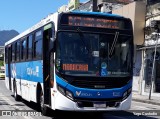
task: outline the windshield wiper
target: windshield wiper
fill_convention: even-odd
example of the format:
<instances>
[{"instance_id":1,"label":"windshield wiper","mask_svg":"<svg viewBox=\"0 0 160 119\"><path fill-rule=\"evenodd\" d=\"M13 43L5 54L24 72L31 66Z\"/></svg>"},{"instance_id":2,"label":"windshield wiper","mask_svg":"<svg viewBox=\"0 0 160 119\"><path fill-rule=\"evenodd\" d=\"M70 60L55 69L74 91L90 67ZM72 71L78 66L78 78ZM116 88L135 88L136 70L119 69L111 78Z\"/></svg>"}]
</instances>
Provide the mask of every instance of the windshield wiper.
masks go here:
<instances>
[{"instance_id":1,"label":"windshield wiper","mask_svg":"<svg viewBox=\"0 0 160 119\"><path fill-rule=\"evenodd\" d=\"M112 44L111 48L109 52L109 57L113 55L112 54L116 45L119 34L119 32L116 32L115 35L114 40Z\"/></svg>"}]
</instances>

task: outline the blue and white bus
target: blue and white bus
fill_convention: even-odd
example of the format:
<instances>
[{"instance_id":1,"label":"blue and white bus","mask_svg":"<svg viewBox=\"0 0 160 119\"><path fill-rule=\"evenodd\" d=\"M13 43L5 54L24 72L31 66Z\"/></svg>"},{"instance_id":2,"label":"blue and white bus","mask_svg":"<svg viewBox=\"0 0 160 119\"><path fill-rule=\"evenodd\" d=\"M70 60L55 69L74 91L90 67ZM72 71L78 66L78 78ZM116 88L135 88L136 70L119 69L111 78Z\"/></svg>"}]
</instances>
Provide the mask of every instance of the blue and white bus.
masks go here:
<instances>
[{"instance_id":1,"label":"blue and white bus","mask_svg":"<svg viewBox=\"0 0 160 119\"><path fill-rule=\"evenodd\" d=\"M5 79L7 88L11 90L14 94L15 100L22 98L26 100L38 103L41 107L42 113L46 115L48 107L54 110L82 111L113 110L126 110L130 108L132 96L132 85L133 53L133 33L131 20L118 15L104 13L90 12L68 12L64 13L55 13L48 16L32 27L5 43L5 69L6 75Z\"/></svg>"}]
</instances>

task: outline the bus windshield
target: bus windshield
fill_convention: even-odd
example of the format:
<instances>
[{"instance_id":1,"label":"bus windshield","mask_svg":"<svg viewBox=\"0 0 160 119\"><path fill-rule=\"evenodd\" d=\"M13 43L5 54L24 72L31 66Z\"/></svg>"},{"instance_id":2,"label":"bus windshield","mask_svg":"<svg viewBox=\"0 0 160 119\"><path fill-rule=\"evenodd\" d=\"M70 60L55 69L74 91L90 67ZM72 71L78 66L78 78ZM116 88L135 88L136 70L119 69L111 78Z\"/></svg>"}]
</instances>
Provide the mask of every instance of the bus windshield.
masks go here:
<instances>
[{"instance_id":1,"label":"bus windshield","mask_svg":"<svg viewBox=\"0 0 160 119\"><path fill-rule=\"evenodd\" d=\"M117 32L114 34L104 34L76 32L62 32L62 31L58 33L57 41L56 66L56 71L60 73L61 74L69 75L84 76L104 76L108 77L113 76L126 76L131 75L131 61L132 57L131 46L132 37L127 35L122 35Z\"/></svg>"}]
</instances>

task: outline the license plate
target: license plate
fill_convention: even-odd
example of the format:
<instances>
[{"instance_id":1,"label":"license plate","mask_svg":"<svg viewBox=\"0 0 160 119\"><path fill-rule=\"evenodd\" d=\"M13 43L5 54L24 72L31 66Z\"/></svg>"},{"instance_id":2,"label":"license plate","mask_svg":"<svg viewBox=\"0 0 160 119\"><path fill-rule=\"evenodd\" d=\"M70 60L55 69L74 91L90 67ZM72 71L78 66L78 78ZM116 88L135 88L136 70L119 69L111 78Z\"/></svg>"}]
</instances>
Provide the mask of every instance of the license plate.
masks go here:
<instances>
[{"instance_id":1,"label":"license plate","mask_svg":"<svg viewBox=\"0 0 160 119\"><path fill-rule=\"evenodd\" d=\"M92 105L94 105L94 107L99 108L105 108L106 107L106 103L104 102L96 102Z\"/></svg>"}]
</instances>

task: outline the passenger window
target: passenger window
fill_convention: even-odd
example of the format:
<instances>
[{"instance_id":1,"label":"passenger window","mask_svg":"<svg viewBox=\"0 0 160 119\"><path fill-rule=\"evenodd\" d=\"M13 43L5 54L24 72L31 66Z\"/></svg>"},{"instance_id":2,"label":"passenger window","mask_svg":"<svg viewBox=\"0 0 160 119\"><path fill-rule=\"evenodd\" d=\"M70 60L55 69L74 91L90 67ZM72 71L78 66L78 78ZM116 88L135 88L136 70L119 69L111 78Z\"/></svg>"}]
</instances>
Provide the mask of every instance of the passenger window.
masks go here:
<instances>
[{"instance_id":1,"label":"passenger window","mask_svg":"<svg viewBox=\"0 0 160 119\"><path fill-rule=\"evenodd\" d=\"M15 44L15 57L14 58L16 62L17 60L17 41Z\"/></svg>"},{"instance_id":2,"label":"passenger window","mask_svg":"<svg viewBox=\"0 0 160 119\"><path fill-rule=\"evenodd\" d=\"M20 41L18 41L17 44L16 54L17 60L18 62L20 59Z\"/></svg>"},{"instance_id":3,"label":"passenger window","mask_svg":"<svg viewBox=\"0 0 160 119\"><path fill-rule=\"evenodd\" d=\"M35 35L34 46L34 58L38 59L42 59L42 31L38 31L38 33L37 31Z\"/></svg>"},{"instance_id":4,"label":"passenger window","mask_svg":"<svg viewBox=\"0 0 160 119\"><path fill-rule=\"evenodd\" d=\"M26 40L23 40L21 43L21 60L24 60L26 57Z\"/></svg>"},{"instance_id":5,"label":"passenger window","mask_svg":"<svg viewBox=\"0 0 160 119\"><path fill-rule=\"evenodd\" d=\"M10 61L15 61L15 53L14 48L14 44L12 44L11 48L12 46L12 60Z\"/></svg>"},{"instance_id":6,"label":"passenger window","mask_svg":"<svg viewBox=\"0 0 160 119\"><path fill-rule=\"evenodd\" d=\"M32 35L30 35L27 39L27 59L32 59Z\"/></svg>"}]
</instances>

